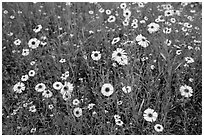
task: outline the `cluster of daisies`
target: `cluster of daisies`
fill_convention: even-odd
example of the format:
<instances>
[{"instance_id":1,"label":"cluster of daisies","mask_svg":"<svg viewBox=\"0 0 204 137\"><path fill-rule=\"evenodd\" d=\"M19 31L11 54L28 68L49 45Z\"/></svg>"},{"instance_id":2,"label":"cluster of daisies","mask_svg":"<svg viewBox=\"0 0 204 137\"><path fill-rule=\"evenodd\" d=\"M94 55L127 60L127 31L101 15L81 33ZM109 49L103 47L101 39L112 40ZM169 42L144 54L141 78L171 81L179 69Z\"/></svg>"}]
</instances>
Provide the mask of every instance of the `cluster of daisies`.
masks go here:
<instances>
[{"instance_id":1,"label":"cluster of daisies","mask_svg":"<svg viewBox=\"0 0 204 137\"><path fill-rule=\"evenodd\" d=\"M28 47L23 48L22 51L22 56L28 56L30 52L30 50L33 50L39 47L39 45L45 46L47 44L46 39L47 39L46 36L42 36L41 35L40 40L36 38L31 38L27 43ZM33 29L34 33L37 33L41 31L42 27L42 25L38 25ZM21 40L19 39L15 39L13 43L15 44L13 45L20 46L21 44Z\"/></svg>"}]
</instances>

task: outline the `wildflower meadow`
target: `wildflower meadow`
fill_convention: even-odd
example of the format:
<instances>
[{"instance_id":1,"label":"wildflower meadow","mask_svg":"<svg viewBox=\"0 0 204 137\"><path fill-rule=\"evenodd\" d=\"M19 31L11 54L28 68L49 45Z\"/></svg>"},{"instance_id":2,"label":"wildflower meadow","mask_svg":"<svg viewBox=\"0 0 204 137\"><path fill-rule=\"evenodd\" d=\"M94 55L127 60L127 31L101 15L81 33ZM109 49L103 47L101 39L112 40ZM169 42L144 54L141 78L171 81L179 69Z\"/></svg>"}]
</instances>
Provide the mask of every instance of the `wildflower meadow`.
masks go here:
<instances>
[{"instance_id":1,"label":"wildflower meadow","mask_svg":"<svg viewBox=\"0 0 204 137\"><path fill-rule=\"evenodd\" d=\"M2 135L9 135L202 135L202 130L202 8L202 2L2 2Z\"/></svg>"}]
</instances>

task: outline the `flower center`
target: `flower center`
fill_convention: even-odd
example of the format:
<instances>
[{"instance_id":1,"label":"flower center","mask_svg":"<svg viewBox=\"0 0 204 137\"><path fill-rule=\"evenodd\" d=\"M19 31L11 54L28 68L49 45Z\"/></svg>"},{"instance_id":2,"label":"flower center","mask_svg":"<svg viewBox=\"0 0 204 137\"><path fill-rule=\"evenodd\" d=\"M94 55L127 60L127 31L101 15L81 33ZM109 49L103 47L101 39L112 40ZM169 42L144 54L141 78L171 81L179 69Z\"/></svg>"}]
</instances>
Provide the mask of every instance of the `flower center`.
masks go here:
<instances>
[{"instance_id":1,"label":"flower center","mask_svg":"<svg viewBox=\"0 0 204 137\"><path fill-rule=\"evenodd\" d=\"M117 53L117 56L122 56L122 54L121 53Z\"/></svg>"},{"instance_id":2,"label":"flower center","mask_svg":"<svg viewBox=\"0 0 204 137\"><path fill-rule=\"evenodd\" d=\"M111 90L109 88L105 88L105 91L108 92Z\"/></svg>"},{"instance_id":3,"label":"flower center","mask_svg":"<svg viewBox=\"0 0 204 137\"><path fill-rule=\"evenodd\" d=\"M148 115L148 117L152 117L153 116L150 112Z\"/></svg>"}]
</instances>

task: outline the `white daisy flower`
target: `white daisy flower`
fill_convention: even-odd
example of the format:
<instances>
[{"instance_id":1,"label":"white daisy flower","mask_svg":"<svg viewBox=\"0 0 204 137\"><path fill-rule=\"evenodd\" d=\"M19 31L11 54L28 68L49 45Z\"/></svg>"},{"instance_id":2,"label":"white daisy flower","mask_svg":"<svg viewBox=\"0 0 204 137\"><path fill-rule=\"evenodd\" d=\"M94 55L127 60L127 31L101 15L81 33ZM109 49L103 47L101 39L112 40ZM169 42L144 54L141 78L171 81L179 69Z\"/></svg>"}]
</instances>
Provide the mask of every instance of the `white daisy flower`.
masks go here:
<instances>
[{"instance_id":1,"label":"white daisy flower","mask_svg":"<svg viewBox=\"0 0 204 137\"><path fill-rule=\"evenodd\" d=\"M122 120L118 119L120 120L115 120L116 124L116 125L121 126L124 124Z\"/></svg>"},{"instance_id":2,"label":"white daisy flower","mask_svg":"<svg viewBox=\"0 0 204 137\"><path fill-rule=\"evenodd\" d=\"M90 105L89 103L87 107L89 110L94 109L92 108L96 105L92 103L90 103Z\"/></svg>"},{"instance_id":3,"label":"white daisy flower","mask_svg":"<svg viewBox=\"0 0 204 137\"><path fill-rule=\"evenodd\" d=\"M53 93L49 90L44 90L42 94L42 96L46 97L44 98L49 98L53 96Z\"/></svg>"},{"instance_id":4,"label":"white daisy flower","mask_svg":"<svg viewBox=\"0 0 204 137\"><path fill-rule=\"evenodd\" d=\"M30 78L29 77L28 75L24 75L21 77L21 81L26 81Z\"/></svg>"},{"instance_id":5,"label":"white daisy flower","mask_svg":"<svg viewBox=\"0 0 204 137\"><path fill-rule=\"evenodd\" d=\"M164 11L164 16L168 17L169 16L173 16L174 14L174 10L168 10Z\"/></svg>"},{"instance_id":6,"label":"white daisy flower","mask_svg":"<svg viewBox=\"0 0 204 137\"><path fill-rule=\"evenodd\" d=\"M63 97L64 100L67 101L71 99L71 93L69 92L65 92L62 97Z\"/></svg>"},{"instance_id":7,"label":"white daisy flower","mask_svg":"<svg viewBox=\"0 0 204 137\"><path fill-rule=\"evenodd\" d=\"M24 56L28 56L29 54L29 49L23 49L22 54Z\"/></svg>"},{"instance_id":8,"label":"white daisy flower","mask_svg":"<svg viewBox=\"0 0 204 137\"><path fill-rule=\"evenodd\" d=\"M145 110L143 116L146 121L152 122L156 121L156 120L158 116L157 111L156 113L153 109L149 108Z\"/></svg>"},{"instance_id":9,"label":"white daisy flower","mask_svg":"<svg viewBox=\"0 0 204 137\"><path fill-rule=\"evenodd\" d=\"M136 22L132 22L131 25L131 27L135 29L138 28L138 23Z\"/></svg>"},{"instance_id":10,"label":"white daisy flower","mask_svg":"<svg viewBox=\"0 0 204 137\"><path fill-rule=\"evenodd\" d=\"M65 83L62 87L60 91L61 94L64 95L64 93L71 93L72 92L74 87L73 84L69 83L71 82L66 82L65 80Z\"/></svg>"},{"instance_id":11,"label":"white daisy flower","mask_svg":"<svg viewBox=\"0 0 204 137\"><path fill-rule=\"evenodd\" d=\"M122 22L123 26L128 26L130 21L130 19L126 18L124 18L126 19Z\"/></svg>"},{"instance_id":12,"label":"white daisy flower","mask_svg":"<svg viewBox=\"0 0 204 137\"><path fill-rule=\"evenodd\" d=\"M130 93L132 89L131 90L131 86L124 86L122 89L124 93Z\"/></svg>"},{"instance_id":13,"label":"white daisy flower","mask_svg":"<svg viewBox=\"0 0 204 137\"><path fill-rule=\"evenodd\" d=\"M163 127L162 125L158 124L157 123L154 127L155 131L160 132L162 132L164 128Z\"/></svg>"},{"instance_id":14,"label":"white daisy flower","mask_svg":"<svg viewBox=\"0 0 204 137\"><path fill-rule=\"evenodd\" d=\"M130 18L131 14L131 13L130 9L124 9L123 12L123 16L126 18Z\"/></svg>"},{"instance_id":15,"label":"white daisy flower","mask_svg":"<svg viewBox=\"0 0 204 137\"><path fill-rule=\"evenodd\" d=\"M194 61L194 59L190 57L185 57L185 61L188 63L193 63Z\"/></svg>"},{"instance_id":16,"label":"white daisy flower","mask_svg":"<svg viewBox=\"0 0 204 137\"><path fill-rule=\"evenodd\" d=\"M74 116L78 118L78 117L82 116L82 109L79 107L75 107L77 108L74 108L73 112Z\"/></svg>"},{"instance_id":17,"label":"white daisy flower","mask_svg":"<svg viewBox=\"0 0 204 137\"><path fill-rule=\"evenodd\" d=\"M25 84L21 82L19 82L15 84L13 88L14 92L18 93L22 93L25 89Z\"/></svg>"},{"instance_id":18,"label":"white daisy flower","mask_svg":"<svg viewBox=\"0 0 204 137\"><path fill-rule=\"evenodd\" d=\"M60 82L54 82L53 84L53 88L56 90L60 90L63 86L64 85Z\"/></svg>"},{"instance_id":19,"label":"white daisy flower","mask_svg":"<svg viewBox=\"0 0 204 137\"><path fill-rule=\"evenodd\" d=\"M148 33L153 33L157 32L160 28L160 25L156 23L152 22L154 23L149 23L151 24L147 25L148 29L146 29L150 32Z\"/></svg>"},{"instance_id":20,"label":"white daisy flower","mask_svg":"<svg viewBox=\"0 0 204 137\"><path fill-rule=\"evenodd\" d=\"M116 17L112 15L110 15L107 20L109 23L115 22L116 21Z\"/></svg>"},{"instance_id":21,"label":"white daisy flower","mask_svg":"<svg viewBox=\"0 0 204 137\"><path fill-rule=\"evenodd\" d=\"M28 43L28 45L31 49L35 49L39 46L40 42L37 38L31 38Z\"/></svg>"},{"instance_id":22,"label":"white daisy flower","mask_svg":"<svg viewBox=\"0 0 204 137\"><path fill-rule=\"evenodd\" d=\"M100 60L101 58L101 56L100 51L92 51L91 58L96 61Z\"/></svg>"},{"instance_id":23,"label":"white daisy flower","mask_svg":"<svg viewBox=\"0 0 204 137\"><path fill-rule=\"evenodd\" d=\"M126 9L127 5L125 2L124 2L120 4L120 8L122 9Z\"/></svg>"},{"instance_id":24,"label":"white daisy flower","mask_svg":"<svg viewBox=\"0 0 204 137\"><path fill-rule=\"evenodd\" d=\"M34 77L35 75L35 70L30 70L28 73L28 74L30 77Z\"/></svg>"},{"instance_id":25,"label":"white daisy flower","mask_svg":"<svg viewBox=\"0 0 204 137\"><path fill-rule=\"evenodd\" d=\"M102 12L106 11L102 8L100 8L99 11L100 13L104 13Z\"/></svg>"},{"instance_id":26,"label":"white daisy flower","mask_svg":"<svg viewBox=\"0 0 204 137\"><path fill-rule=\"evenodd\" d=\"M177 50L176 53L177 55L181 55L182 51L183 50Z\"/></svg>"},{"instance_id":27,"label":"white daisy flower","mask_svg":"<svg viewBox=\"0 0 204 137\"><path fill-rule=\"evenodd\" d=\"M61 63L65 63L66 61L66 59L60 59L59 63L60 62Z\"/></svg>"},{"instance_id":28,"label":"white daisy flower","mask_svg":"<svg viewBox=\"0 0 204 137\"><path fill-rule=\"evenodd\" d=\"M114 115L114 119L116 120L120 120L121 117L118 115Z\"/></svg>"},{"instance_id":29,"label":"white daisy flower","mask_svg":"<svg viewBox=\"0 0 204 137\"><path fill-rule=\"evenodd\" d=\"M120 37L116 37L115 39L114 37L111 43L113 45L120 41Z\"/></svg>"},{"instance_id":30,"label":"white daisy flower","mask_svg":"<svg viewBox=\"0 0 204 137\"><path fill-rule=\"evenodd\" d=\"M34 113L35 112L37 111L35 107L35 105L33 105L29 107L29 111Z\"/></svg>"},{"instance_id":31,"label":"white daisy flower","mask_svg":"<svg viewBox=\"0 0 204 137\"><path fill-rule=\"evenodd\" d=\"M145 37L140 34L140 35L137 36L135 40L137 41L139 45L145 48L148 47L150 42L145 38L147 37Z\"/></svg>"},{"instance_id":32,"label":"white daisy flower","mask_svg":"<svg viewBox=\"0 0 204 137\"><path fill-rule=\"evenodd\" d=\"M48 42L42 41L39 43L43 46L47 45L47 43Z\"/></svg>"},{"instance_id":33,"label":"white daisy flower","mask_svg":"<svg viewBox=\"0 0 204 137\"><path fill-rule=\"evenodd\" d=\"M170 34L172 30L172 28L165 27L164 29L163 27L163 33L168 34Z\"/></svg>"},{"instance_id":34,"label":"white daisy flower","mask_svg":"<svg viewBox=\"0 0 204 137\"><path fill-rule=\"evenodd\" d=\"M30 131L30 133L32 133L36 132L36 128L32 128Z\"/></svg>"},{"instance_id":35,"label":"white daisy flower","mask_svg":"<svg viewBox=\"0 0 204 137\"><path fill-rule=\"evenodd\" d=\"M118 48L114 51L113 51L112 55L112 59L119 63L121 65L127 65L128 63L128 57L125 55L127 54L123 49L119 48Z\"/></svg>"},{"instance_id":36,"label":"white daisy flower","mask_svg":"<svg viewBox=\"0 0 204 137\"><path fill-rule=\"evenodd\" d=\"M54 105L53 104L49 104L48 107L51 111L54 107Z\"/></svg>"},{"instance_id":37,"label":"white daisy flower","mask_svg":"<svg viewBox=\"0 0 204 137\"><path fill-rule=\"evenodd\" d=\"M93 13L94 15L94 11L90 10L88 13L92 15Z\"/></svg>"},{"instance_id":38,"label":"white daisy flower","mask_svg":"<svg viewBox=\"0 0 204 137\"><path fill-rule=\"evenodd\" d=\"M42 92L45 91L46 87L44 83L39 83L35 86L35 90L38 92Z\"/></svg>"},{"instance_id":39,"label":"white daisy flower","mask_svg":"<svg viewBox=\"0 0 204 137\"><path fill-rule=\"evenodd\" d=\"M35 61L31 61L30 64L32 67L35 63Z\"/></svg>"},{"instance_id":40,"label":"white daisy flower","mask_svg":"<svg viewBox=\"0 0 204 137\"><path fill-rule=\"evenodd\" d=\"M69 71L67 71L64 73L65 77L69 77Z\"/></svg>"},{"instance_id":41,"label":"white daisy flower","mask_svg":"<svg viewBox=\"0 0 204 137\"><path fill-rule=\"evenodd\" d=\"M20 39L16 39L14 42L15 45L17 46L21 44L21 40Z\"/></svg>"},{"instance_id":42,"label":"white daisy flower","mask_svg":"<svg viewBox=\"0 0 204 137\"><path fill-rule=\"evenodd\" d=\"M123 101L117 101L117 105L122 105Z\"/></svg>"},{"instance_id":43,"label":"white daisy flower","mask_svg":"<svg viewBox=\"0 0 204 137\"><path fill-rule=\"evenodd\" d=\"M185 85L180 87L180 92L182 96L187 97L191 97L193 92L193 91L192 87Z\"/></svg>"},{"instance_id":44,"label":"white daisy flower","mask_svg":"<svg viewBox=\"0 0 204 137\"><path fill-rule=\"evenodd\" d=\"M72 104L78 106L80 103L81 102L77 99L74 99L72 102Z\"/></svg>"},{"instance_id":45,"label":"white daisy flower","mask_svg":"<svg viewBox=\"0 0 204 137\"><path fill-rule=\"evenodd\" d=\"M109 83L105 83L105 85L104 83L101 89L101 93L105 96L108 97L112 95L114 91L114 90L113 86Z\"/></svg>"},{"instance_id":46,"label":"white daisy flower","mask_svg":"<svg viewBox=\"0 0 204 137\"><path fill-rule=\"evenodd\" d=\"M33 29L34 32L37 33L41 31L42 27L42 25L37 25L36 28Z\"/></svg>"},{"instance_id":47,"label":"white daisy flower","mask_svg":"<svg viewBox=\"0 0 204 137\"><path fill-rule=\"evenodd\" d=\"M108 15L110 15L112 13L111 10L108 9L104 12Z\"/></svg>"},{"instance_id":48,"label":"white daisy flower","mask_svg":"<svg viewBox=\"0 0 204 137\"><path fill-rule=\"evenodd\" d=\"M138 41L138 42L143 40L144 38L146 41L146 37L145 37L140 34L136 36L135 40Z\"/></svg>"}]
</instances>

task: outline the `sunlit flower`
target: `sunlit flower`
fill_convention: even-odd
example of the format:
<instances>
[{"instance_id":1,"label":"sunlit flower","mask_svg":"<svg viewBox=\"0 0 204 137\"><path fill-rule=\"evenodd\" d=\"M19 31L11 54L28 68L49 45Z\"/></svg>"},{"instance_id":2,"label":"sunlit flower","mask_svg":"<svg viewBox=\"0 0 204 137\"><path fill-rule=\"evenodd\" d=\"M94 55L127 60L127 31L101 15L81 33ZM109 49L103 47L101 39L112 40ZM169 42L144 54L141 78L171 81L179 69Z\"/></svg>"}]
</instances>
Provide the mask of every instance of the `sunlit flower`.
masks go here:
<instances>
[{"instance_id":1,"label":"sunlit flower","mask_svg":"<svg viewBox=\"0 0 204 137\"><path fill-rule=\"evenodd\" d=\"M44 90L42 94L42 96L46 97L44 98L49 98L53 96L53 93L49 90Z\"/></svg>"},{"instance_id":2,"label":"sunlit flower","mask_svg":"<svg viewBox=\"0 0 204 137\"><path fill-rule=\"evenodd\" d=\"M102 8L100 8L99 11L100 13L104 13L102 12L106 11Z\"/></svg>"},{"instance_id":3,"label":"sunlit flower","mask_svg":"<svg viewBox=\"0 0 204 137\"><path fill-rule=\"evenodd\" d=\"M60 90L63 86L64 85L60 82L54 82L53 84L53 88L56 90Z\"/></svg>"},{"instance_id":4,"label":"sunlit flower","mask_svg":"<svg viewBox=\"0 0 204 137\"><path fill-rule=\"evenodd\" d=\"M176 21L176 19L174 18L172 18L170 19L171 23L175 23Z\"/></svg>"},{"instance_id":5,"label":"sunlit flower","mask_svg":"<svg viewBox=\"0 0 204 137\"><path fill-rule=\"evenodd\" d=\"M63 97L64 100L67 101L71 99L71 93L69 92L65 92L62 97Z\"/></svg>"},{"instance_id":6,"label":"sunlit flower","mask_svg":"<svg viewBox=\"0 0 204 137\"><path fill-rule=\"evenodd\" d=\"M145 6L144 2L137 2L138 6L138 7L143 8Z\"/></svg>"},{"instance_id":7,"label":"sunlit flower","mask_svg":"<svg viewBox=\"0 0 204 137\"><path fill-rule=\"evenodd\" d=\"M24 56L28 56L29 54L29 49L23 49L22 54Z\"/></svg>"},{"instance_id":8,"label":"sunlit flower","mask_svg":"<svg viewBox=\"0 0 204 137\"><path fill-rule=\"evenodd\" d=\"M66 61L66 59L60 59L59 63L60 62L61 63L65 63Z\"/></svg>"},{"instance_id":9,"label":"sunlit flower","mask_svg":"<svg viewBox=\"0 0 204 137\"><path fill-rule=\"evenodd\" d=\"M120 37L116 37L115 39L114 37L111 43L113 45L120 41Z\"/></svg>"},{"instance_id":10,"label":"sunlit flower","mask_svg":"<svg viewBox=\"0 0 204 137\"><path fill-rule=\"evenodd\" d=\"M160 132L162 132L164 128L163 127L162 125L158 124L157 123L154 127L155 131Z\"/></svg>"},{"instance_id":11,"label":"sunlit flower","mask_svg":"<svg viewBox=\"0 0 204 137\"><path fill-rule=\"evenodd\" d=\"M64 93L71 93L72 92L74 87L72 86L74 85L69 82L64 81L66 82L65 83L62 87L60 91L61 94L64 95Z\"/></svg>"},{"instance_id":12,"label":"sunlit flower","mask_svg":"<svg viewBox=\"0 0 204 137\"><path fill-rule=\"evenodd\" d=\"M48 107L51 111L54 107L53 104L49 104Z\"/></svg>"},{"instance_id":13,"label":"sunlit flower","mask_svg":"<svg viewBox=\"0 0 204 137\"><path fill-rule=\"evenodd\" d=\"M42 25L37 25L36 28L33 29L34 32L37 33L41 31L42 27Z\"/></svg>"},{"instance_id":14,"label":"sunlit flower","mask_svg":"<svg viewBox=\"0 0 204 137\"><path fill-rule=\"evenodd\" d=\"M151 24L147 25L148 29L146 29L150 32L148 33L153 33L158 31L160 29L160 25L156 23L152 22L154 23L149 23Z\"/></svg>"},{"instance_id":15,"label":"sunlit flower","mask_svg":"<svg viewBox=\"0 0 204 137\"><path fill-rule=\"evenodd\" d=\"M64 73L65 77L69 77L69 71L67 71Z\"/></svg>"},{"instance_id":16,"label":"sunlit flower","mask_svg":"<svg viewBox=\"0 0 204 137\"><path fill-rule=\"evenodd\" d=\"M123 12L123 16L126 18L130 18L131 14L131 13L130 9L124 9Z\"/></svg>"},{"instance_id":17,"label":"sunlit flower","mask_svg":"<svg viewBox=\"0 0 204 137\"><path fill-rule=\"evenodd\" d=\"M167 17L169 16L173 16L174 14L174 10L167 10L165 11L164 12L164 16L168 16Z\"/></svg>"},{"instance_id":18,"label":"sunlit flower","mask_svg":"<svg viewBox=\"0 0 204 137\"><path fill-rule=\"evenodd\" d=\"M124 86L122 89L124 93L130 93L131 91L131 86Z\"/></svg>"},{"instance_id":19,"label":"sunlit flower","mask_svg":"<svg viewBox=\"0 0 204 137\"><path fill-rule=\"evenodd\" d=\"M92 51L91 58L96 61L100 60L101 58L101 56L100 51Z\"/></svg>"},{"instance_id":20,"label":"sunlit flower","mask_svg":"<svg viewBox=\"0 0 204 137\"><path fill-rule=\"evenodd\" d=\"M92 108L96 105L92 103L90 103L90 105L89 103L87 107L89 110L94 109Z\"/></svg>"},{"instance_id":21,"label":"sunlit flower","mask_svg":"<svg viewBox=\"0 0 204 137\"><path fill-rule=\"evenodd\" d=\"M121 3L120 6L121 9L126 9L127 5L126 3Z\"/></svg>"},{"instance_id":22,"label":"sunlit flower","mask_svg":"<svg viewBox=\"0 0 204 137\"><path fill-rule=\"evenodd\" d=\"M24 92L25 88L25 84L21 82L19 82L15 84L13 88L14 92L18 93L22 93L23 90Z\"/></svg>"},{"instance_id":23,"label":"sunlit flower","mask_svg":"<svg viewBox=\"0 0 204 137\"><path fill-rule=\"evenodd\" d=\"M128 64L128 57L125 55L127 54L123 49L119 48L118 48L114 51L113 51L112 55L112 59L119 63L120 65L124 65Z\"/></svg>"},{"instance_id":24,"label":"sunlit flower","mask_svg":"<svg viewBox=\"0 0 204 137\"><path fill-rule=\"evenodd\" d=\"M30 70L28 73L28 74L30 77L34 77L35 75L35 71L34 70Z\"/></svg>"},{"instance_id":25,"label":"sunlit flower","mask_svg":"<svg viewBox=\"0 0 204 137\"><path fill-rule=\"evenodd\" d=\"M30 131L30 133L32 133L36 132L36 128L32 128Z\"/></svg>"},{"instance_id":26,"label":"sunlit flower","mask_svg":"<svg viewBox=\"0 0 204 137\"><path fill-rule=\"evenodd\" d=\"M172 28L165 27L164 29L163 27L163 33L168 34L170 34L172 30Z\"/></svg>"},{"instance_id":27,"label":"sunlit flower","mask_svg":"<svg viewBox=\"0 0 204 137\"><path fill-rule=\"evenodd\" d=\"M24 75L21 77L21 81L26 81L30 78L29 77L28 75Z\"/></svg>"},{"instance_id":28,"label":"sunlit flower","mask_svg":"<svg viewBox=\"0 0 204 137\"><path fill-rule=\"evenodd\" d=\"M44 83L40 83L35 86L35 90L38 92L43 92L46 88L45 84Z\"/></svg>"},{"instance_id":29,"label":"sunlit flower","mask_svg":"<svg viewBox=\"0 0 204 137\"><path fill-rule=\"evenodd\" d=\"M82 116L82 109L80 107L76 107L75 109L74 107L73 113L75 117L79 117Z\"/></svg>"},{"instance_id":30,"label":"sunlit flower","mask_svg":"<svg viewBox=\"0 0 204 137\"><path fill-rule=\"evenodd\" d=\"M39 43L43 46L47 45L47 43L48 42L42 41Z\"/></svg>"},{"instance_id":31,"label":"sunlit flower","mask_svg":"<svg viewBox=\"0 0 204 137\"><path fill-rule=\"evenodd\" d=\"M104 83L101 89L101 92L103 95L108 97L112 95L114 91L114 90L113 86L109 83L105 83L105 85Z\"/></svg>"},{"instance_id":32,"label":"sunlit flower","mask_svg":"<svg viewBox=\"0 0 204 137\"><path fill-rule=\"evenodd\" d=\"M122 105L123 101L117 101L117 105Z\"/></svg>"},{"instance_id":33,"label":"sunlit flower","mask_svg":"<svg viewBox=\"0 0 204 137\"><path fill-rule=\"evenodd\" d=\"M132 28L136 29L137 27L138 29L138 23L136 22L132 22L131 24Z\"/></svg>"},{"instance_id":34,"label":"sunlit flower","mask_svg":"<svg viewBox=\"0 0 204 137\"><path fill-rule=\"evenodd\" d=\"M94 11L90 10L88 13L90 14L94 14Z\"/></svg>"},{"instance_id":35,"label":"sunlit flower","mask_svg":"<svg viewBox=\"0 0 204 137\"><path fill-rule=\"evenodd\" d=\"M145 37L140 34L141 35L138 35L135 39L138 43L139 45L145 48L148 47L150 42L145 38L147 37Z\"/></svg>"},{"instance_id":36,"label":"sunlit flower","mask_svg":"<svg viewBox=\"0 0 204 137\"><path fill-rule=\"evenodd\" d=\"M112 15L110 15L107 20L109 23L115 22L116 21L116 17Z\"/></svg>"},{"instance_id":37,"label":"sunlit flower","mask_svg":"<svg viewBox=\"0 0 204 137\"><path fill-rule=\"evenodd\" d=\"M17 46L21 44L21 40L19 39L18 39L14 41L14 44Z\"/></svg>"},{"instance_id":38,"label":"sunlit flower","mask_svg":"<svg viewBox=\"0 0 204 137\"><path fill-rule=\"evenodd\" d=\"M112 14L111 13L111 10L108 9L104 12L108 15Z\"/></svg>"},{"instance_id":39,"label":"sunlit flower","mask_svg":"<svg viewBox=\"0 0 204 137\"><path fill-rule=\"evenodd\" d=\"M180 87L180 92L182 96L187 97L191 97L193 92L193 91L192 87L185 85Z\"/></svg>"},{"instance_id":40,"label":"sunlit flower","mask_svg":"<svg viewBox=\"0 0 204 137\"><path fill-rule=\"evenodd\" d=\"M185 61L188 63L193 63L194 61L194 59L190 57L185 57Z\"/></svg>"},{"instance_id":41,"label":"sunlit flower","mask_svg":"<svg viewBox=\"0 0 204 137\"><path fill-rule=\"evenodd\" d=\"M181 55L182 51L183 50L177 50L176 53L177 55Z\"/></svg>"},{"instance_id":42,"label":"sunlit flower","mask_svg":"<svg viewBox=\"0 0 204 137\"><path fill-rule=\"evenodd\" d=\"M120 120L121 117L118 115L114 115L114 119L116 120Z\"/></svg>"},{"instance_id":43,"label":"sunlit flower","mask_svg":"<svg viewBox=\"0 0 204 137\"><path fill-rule=\"evenodd\" d=\"M79 106L80 102L78 99L74 99L72 102L72 104L77 106L78 104Z\"/></svg>"},{"instance_id":44,"label":"sunlit flower","mask_svg":"<svg viewBox=\"0 0 204 137\"><path fill-rule=\"evenodd\" d=\"M37 111L35 105L33 105L29 107L29 111L34 113L35 112Z\"/></svg>"},{"instance_id":45,"label":"sunlit flower","mask_svg":"<svg viewBox=\"0 0 204 137\"><path fill-rule=\"evenodd\" d=\"M156 113L153 109L149 108L145 110L143 116L146 121L152 122L156 121L156 120L158 116L157 111Z\"/></svg>"},{"instance_id":46,"label":"sunlit flower","mask_svg":"<svg viewBox=\"0 0 204 137\"><path fill-rule=\"evenodd\" d=\"M124 124L122 120L118 119L120 120L115 120L116 125L121 126Z\"/></svg>"},{"instance_id":47,"label":"sunlit flower","mask_svg":"<svg viewBox=\"0 0 204 137\"><path fill-rule=\"evenodd\" d=\"M31 61L30 64L32 67L35 63L35 61Z\"/></svg>"},{"instance_id":48,"label":"sunlit flower","mask_svg":"<svg viewBox=\"0 0 204 137\"><path fill-rule=\"evenodd\" d=\"M124 18L126 19L122 22L123 24L123 26L128 26L129 24L130 19L128 18Z\"/></svg>"},{"instance_id":49,"label":"sunlit flower","mask_svg":"<svg viewBox=\"0 0 204 137\"><path fill-rule=\"evenodd\" d=\"M35 49L39 46L40 42L37 38L31 38L28 43L28 45L31 49Z\"/></svg>"},{"instance_id":50,"label":"sunlit flower","mask_svg":"<svg viewBox=\"0 0 204 137\"><path fill-rule=\"evenodd\" d=\"M192 82L195 80L193 78L189 78L189 81Z\"/></svg>"}]
</instances>

